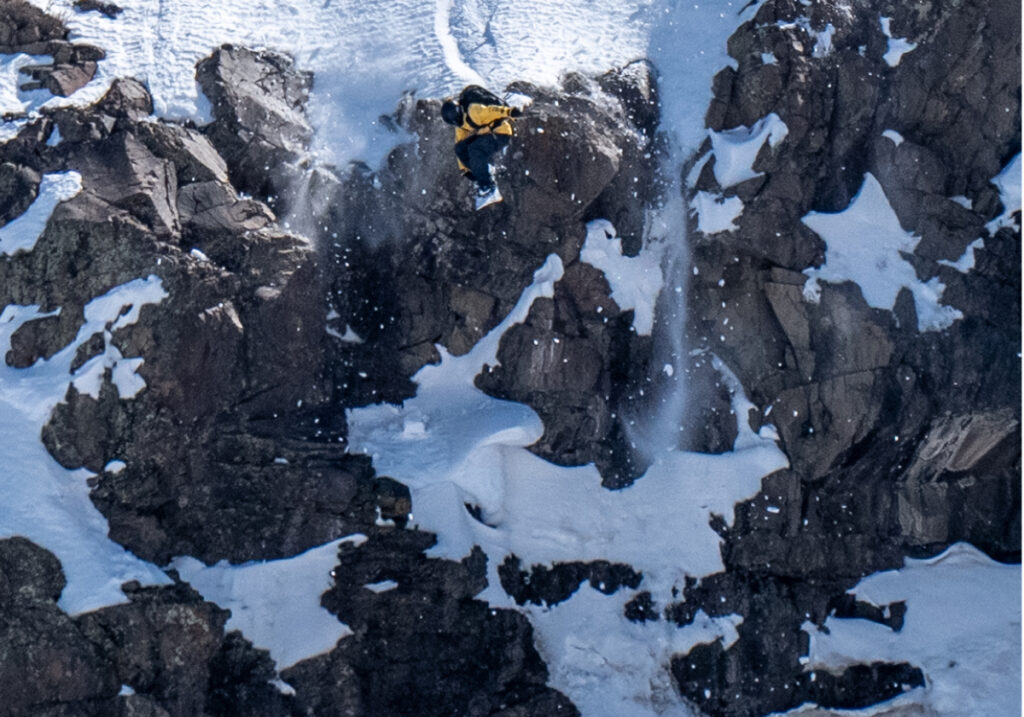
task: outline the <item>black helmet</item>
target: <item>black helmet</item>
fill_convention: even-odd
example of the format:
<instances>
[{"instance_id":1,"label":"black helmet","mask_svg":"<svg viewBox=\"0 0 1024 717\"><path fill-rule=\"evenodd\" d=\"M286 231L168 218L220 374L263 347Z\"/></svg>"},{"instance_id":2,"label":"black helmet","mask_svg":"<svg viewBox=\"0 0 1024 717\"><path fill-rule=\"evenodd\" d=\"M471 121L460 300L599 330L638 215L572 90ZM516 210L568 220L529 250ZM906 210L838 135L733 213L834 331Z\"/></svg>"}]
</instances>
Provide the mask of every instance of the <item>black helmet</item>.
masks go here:
<instances>
[{"instance_id":1,"label":"black helmet","mask_svg":"<svg viewBox=\"0 0 1024 717\"><path fill-rule=\"evenodd\" d=\"M449 99L444 102L441 109L442 118L446 123L457 126L461 126L463 122L462 108L453 100Z\"/></svg>"}]
</instances>

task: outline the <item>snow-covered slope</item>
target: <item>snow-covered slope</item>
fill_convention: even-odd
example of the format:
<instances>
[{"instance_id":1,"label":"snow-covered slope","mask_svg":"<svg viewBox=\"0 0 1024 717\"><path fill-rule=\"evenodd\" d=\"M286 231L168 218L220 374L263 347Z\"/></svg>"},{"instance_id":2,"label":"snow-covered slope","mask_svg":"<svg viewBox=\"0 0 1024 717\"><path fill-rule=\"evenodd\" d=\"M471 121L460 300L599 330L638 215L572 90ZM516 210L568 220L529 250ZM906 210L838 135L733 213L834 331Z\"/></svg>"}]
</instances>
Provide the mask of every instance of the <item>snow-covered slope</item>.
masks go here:
<instances>
[{"instance_id":1,"label":"snow-covered slope","mask_svg":"<svg viewBox=\"0 0 1024 717\"><path fill-rule=\"evenodd\" d=\"M318 162L340 165L360 159L375 167L403 136L379 121L407 93L440 98L473 81L498 89L517 79L552 86L565 71L599 73L644 56L657 65L674 178L701 142L710 141L722 190L761 175L752 168L760 150L784 141L786 126L773 114L748 129L709 132L703 127L714 73L733 62L724 51L727 37L755 10L739 0L697 4L671 0L602 0L567 4L538 0L323 0L125 1L117 18L73 11L71 0L32 0L39 7L64 11L73 36L108 51L94 81L68 99L16 91L17 68L40 58L0 57L0 111L13 112L96 101L118 76L143 80L153 95L156 117L205 123L211 114L195 81L195 63L223 43L284 51L316 75L308 109L316 134L313 151ZM543 430L530 408L487 397L472 385L483 364L493 364L503 331L523 320L536 297L551 295L564 267L552 254L508 318L464 356L449 356L417 373L418 395L401 406L377 405L348 412L351 448L372 455L376 469L411 487L415 525L440 536L432 555L459 560L480 544L489 557L487 599L496 607L516 607L500 586L496 567L512 552L526 564L602 560L631 564L660 606L673 601L687 578L703 578L722 569L721 538L708 524L713 514L731 523L733 505L757 494L763 477L789 465L770 424L752 432L743 388L719 360L723 384L730 384L739 437L733 451L717 456L663 449L643 479L620 492L605 491L594 467L563 468L544 462L525 449ZM124 601L117 586L130 578L150 585L168 582L160 568L129 555L106 537L104 521L89 500L84 474L62 470L44 451L38 434L72 379L86 393L96 370L111 368L126 399L143 390L135 364L112 347L70 376L70 364L79 345L93 334L131 322L142 304L162 299L159 281L142 277L91 304L78 338L58 355L23 371L0 366L0 451L7 484L0 508L0 535L25 535L59 556L69 579L60 606L73 614ZM698 643L733 644L740 615L705 616L680 630L666 621L632 623L623 616L625 592L608 596L586 587L555 607L526 606L554 686L569 696L587 717L695 714L680 698L666 664ZM856 593L877 604L908 600L908 628L897 641L875 643L870 631L831 620L832 637L814 634L808 668L838 668L850 660L905 659L924 668L932 687L900 698L944 715L963 714L954 696L965 694L976 714L1005 707L1003 677L983 670L946 672L939 658L958 644L956 631L935 638L937 608L927 589L966 579L1014 598L1020 572L959 546L944 557L863 581ZM237 611L231 623L285 666L327 650L349 633L318 605L338 539L293 559L238 566L205 566L187 555L171 563L205 598ZM959 312L937 304L942 285L920 283L902 256L917 244L901 226L871 174L845 212L808 214L804 222L829 244L825 266L807 272L813 281L855 280L871 306L891 309L901 286L914 292L922 328L948 328ZM621 308L635 308L637 333L654 331L653 296L662 286L683 287L662 268L674 256L685 274L685 215L680 188L653 220L651 254L628 260L613 245L614 228L606 222L593 222L582 258L606 272ZM55 203L75 193L72 179L52 185L46 179L39 199L23 217L0 229L0 251L30 251ZM700 231L730 231L743 206L741 200L699 193L693 207ZM996 600L972 650L1020 623L1018 599ZM34 307L7 307L0 319L0 350L20 324L38 315ZM1006 207L1020 207L1019 156L997 180ZM885 242L864 253L855 242L865 231L884 232ZM893 39L891 65L915 46ZM1011 639L993 654L1020 656ZM965 590L955 593L957 607L976 598ZM470 518L466 504L480 508L481 521ZM304 591L290 605L286 588ZM828 53L830 33L815 46ZM914 620L918 603L927 622ZM664 363L670 377L680 365Z\"/></svg>"}]
</instances>

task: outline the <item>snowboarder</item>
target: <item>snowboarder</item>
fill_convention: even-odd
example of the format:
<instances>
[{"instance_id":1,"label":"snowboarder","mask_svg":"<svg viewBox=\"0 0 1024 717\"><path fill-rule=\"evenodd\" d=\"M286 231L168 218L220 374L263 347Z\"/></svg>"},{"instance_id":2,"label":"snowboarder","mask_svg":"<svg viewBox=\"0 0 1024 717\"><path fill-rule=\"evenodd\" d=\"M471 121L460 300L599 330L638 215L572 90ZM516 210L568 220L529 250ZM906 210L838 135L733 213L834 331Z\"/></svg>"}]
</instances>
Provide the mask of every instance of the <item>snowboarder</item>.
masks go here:
<instances>
[{"instance_id":1,"label":"snowboarder","mask_svg":"<svg viewBox=\"0 0 1024 717\"><path fill-rule=\"evenodd\" d=\"M523 116L520 109L510 107L499 97L482 87L470 84L461 92L457 100L449 99L442 104L442 117L447 123L455 126L455 152L459 168L466 177L477 183L476 209L480 209L503 199L494 181L491 161L494 155L508 146L513 131L510 119Z\"/></svg>"}]
</instances>

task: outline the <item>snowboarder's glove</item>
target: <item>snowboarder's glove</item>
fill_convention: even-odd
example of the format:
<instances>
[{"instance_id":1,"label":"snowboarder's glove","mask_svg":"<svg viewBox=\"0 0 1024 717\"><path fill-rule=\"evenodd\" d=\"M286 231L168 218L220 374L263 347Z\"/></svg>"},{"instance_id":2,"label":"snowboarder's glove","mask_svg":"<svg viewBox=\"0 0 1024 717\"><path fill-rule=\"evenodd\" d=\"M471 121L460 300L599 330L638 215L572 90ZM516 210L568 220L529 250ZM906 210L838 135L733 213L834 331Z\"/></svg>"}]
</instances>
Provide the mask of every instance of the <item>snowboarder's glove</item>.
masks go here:
<instances>
[{"instance_id":1,"label":"snowboarder's glove","mask_svg":"<svg viewBox=\"0 0 1024 717\"><path fill-rule=\"evenodd\" d=\"M516 107L511 109L509 116L513 118L519 118L523 116L523 112L521 108Z\"/></svg>"}]
</instances>

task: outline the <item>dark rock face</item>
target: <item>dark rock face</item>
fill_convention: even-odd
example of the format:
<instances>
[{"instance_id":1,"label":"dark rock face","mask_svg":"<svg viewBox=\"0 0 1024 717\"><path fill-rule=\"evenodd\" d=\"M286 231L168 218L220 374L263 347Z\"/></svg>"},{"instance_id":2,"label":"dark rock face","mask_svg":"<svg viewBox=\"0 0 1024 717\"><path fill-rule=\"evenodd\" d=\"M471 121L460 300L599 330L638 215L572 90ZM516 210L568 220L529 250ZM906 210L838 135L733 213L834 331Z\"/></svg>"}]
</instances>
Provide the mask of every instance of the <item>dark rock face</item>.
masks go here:
<instances>
[{"instance_id":1,"label":"dark rock face","mask_svg":"<svg viewBox=\"0 0 1024 717\"><path fill-rule=\"evenodd\" d=\"M430 716L435 715L578 715L576 708L562 695L546 686L547 670L534 647L529 621L517 612L493 609L472 597L486 586L486 558L478 548L460 563L428 559L421 553L434 543L433 536L421 532L385 529L372 532L370 540L357 548L342 544L335 585L323 597L323 605L351 627L355 634L342 640L330 654L309 659L284 672L282 677L297 688L297 706L302 714L327 715L337 714ZM391 579L396 585L377 592L364 586Z\"/></svg>"},{"instance_id":2,"label":"dark rock face","mask_svg":"<svg viewBox=\"0 0 1024 717\"><path fill-rule=\"evenodd\" d=\"M45 51L48 42L64 40L69 32L59 18L48 14L25 0L8 0L0 10L0 52L7 54L22 52L30 54L40 54Z\"/></svg>"},{"instance_id":3,"label":"dark rock face","mask_svg":"<svg viewBox=\"0 0 1024 717\"><path fill-rule=\"evenodd\" d=\"M326 289L319 257L307 239L281 231L266 203L239 195L247 180L265 177L243 163L255 154L278 167L306 148L301 130L284 145L231 144L244 134L278 140L278 126L265 123L267 106L290 107L298 117L309 79L273 81L290 63L271 54L223 49L205 65L205 76L219 79L218 123L206 132L150 119L152 101L142 84L120 79L92 108L60 108L33 121L0 149L0 161L17 192L10 218L27 206L43 173L74 170L82 175L82 193L58 206L34 249L0 262L0 299L61 312L26 324L14 335L7 363L24 368L74 342L91 299L140 276L158 277L166 298L140 308L138 322L80 338L72 371L113 346L125 357L141 357L145 391L125 401L108 370L96 397L70 387L43 432L43 442L60 464L96 471L91 498L109 521L110 537L144 558L163 565L174 555L190 554L209 563L285 557L348 533L373 535L367 547L343 556L346 569L358 574L386 568L403 573L411 588L368 602L360 583L339 582L327 603L358 632L331 653L292 667L294 699L267 682L276 675L270 657L223 629L228 615L179 582L168 588L123 587L129 602L70 619L54 603L63 583L56 562L42 550L33 558L57 576L36 577L27 558L13 558L3 573L11 593L30 596L35 614L9 613L12 646L32 639L42 651L0 655L0 692L12 681L26 682L12 709L58 714L337 714L339 704L355 704L358 714L577 714L568 699L546 686L547 670L533 646L528 620L471 598L486 585L483 556L478 553L462 564L423 557L433 537L403 528L412 509L408 489L374 472L367 458L346 453L343 405L330 375L325 318ZM226 92L247 85L230 73L240 67L263 79L251 97ZM50 664L78 677L60 682L33 676ZM46 603L47 621L36 625L39 602ZM392 531L376 528L378 519L396 524ZM459 300L471 306L475 297L467 290ZM45 144L56 128L62 142ZM125 467L107 470L115 458Z\"/></svg>"},{"instance_id":4,"label":"dark rock face","mask_svg":"<svg viewBox=\"0 0 1024 717\"><path fill-rule=\"evenodd\" d=\"M807 649L797 638L806 619L820 625L862 575L899 566L905 556L933 555L957 540L970 541L998 559L1020 560L1020 456L1019 275L1019 226L989 233L983 225L1002 211L989 181L1020 148L1019 33L1004 29L1019 21L1019 9L1006 4L970 3L917 13L885 1L844 14L825 4L766 3L730 40L729 48L739 67L720 72L707 120L712 131L747 125L775 111L790 132L776 148L764 147L753 167L764 175L724 190L715 181L712 157L700 174L696 189L740 197L745 204L737 231L695 238L694 259L698 272L691 284L691 344L707 346L735 372L761 412L750 420L775 424L792 468L765 478L760 495L737 507L733 527L720 526L726 572L705 580L667 615L685 624L697 608L742 614L739 641L727 650L708 645L672 661L682 693L710 715L751 715L789 708L809 699L823 706L853 707L886 698L922 680L913 665L860 666L810 683L797 658ZM877 178L904 229L922 237L910 260L922 282L937 276L947 287L941 299L964 314L944 331L919 332L911 294L905 289L892 312L870 308L854 284L823 284L818 304L803 299L804 269L824 261L822 241L799 220L807 213L845 210L867 171ZM894 68L887 65L878 15L891 17L892 35L918 43ZM834 29L829 53L812 53L816 39L794 20L803 13L816 32L830 22ZM958 259L979 236L985 240L973 268L964 274L938 262ZM900 132L902 143L881 136L884 129ZM970 198L970 209L949 199L959 194ZM716 331L727 320L732 332ZM777 62L761 62L769 51Z\"/></svg>"},{"instance_id":5,"label":"dark rock face","mask_svg":"<svg viewBox=\"0 0 1024 717\"><path fill-rule=\"evenodd\" d=\"M529 404L545 422L535 452L558 464L597 463L608 487L623 487L643 474L624 427L652 373L653 339L637 336L602 274L579 258L589 219L609 218L631 254L641 249L645 211L661 199L657 175L659 103L653 68L641 61L596 79L570 74L560 90L513 85L533 100L497 176L506 201L472 212L471 186L459 180L438 101L406 98L391 121L417 138L393 151L382 169L308 167L309 126L303 108L313 79L279 54L225 46L199 65L196 77L213 104L214 123L202 129L155 120L145 86L123 78L94 107L49 110L0 147L0 226L31 205L44 173L76 170L84 191L55 210L35 249L0 261L0 304L34 304L59 313L24 324L14 335L7 365L26 368L75 341L89 300L138 277L157 276L168 296L141 309L137 323L82 338L71 370L111 348L141 359L146 390L124 401L109 370L96 397L70 388L42 434L46 447L63 466L94 470L92 500L109 521L111 539L158 565L184 553L208 562L284 558L344 534L363 533L366 543L344 546L323 605L354 630L333 649L283 672L295 695L279 693L269 655L224 628L228 615L177 580L167 588L122 587L129 602L71 618L56 605L64 580L55 557L20 538L0 542L0 715L574 715L576 707L551 687L526 617L474 599L486 585L486 560L479 548L460 562L427 558L434 536L405 528L414 509L409 491L346 450L345 408L412 396L414 372L446 351L464 355L506 315L547 255L558 255L565 274L502 339L497 358L475 381L488 394ZM734 645L701 645L670 663L680 694L709 716L762 715L812 701L825 708L860 708L924 684L918 665L857 664L838 674L805 672L806 623L822 626L829 616L875 620L898 632L907 605L872 606L848 591L862 576L965 540L1004 560L1020 560L1020 225L985 229L1002 208L990 180L1020 148L1019 6L976 1L912 8L882 0L845 11L829 3L765 2L728 44L738 67L720 72L706 123L715 131L751 124L774 111L790 132L754 162L761 176L723 189L705 147L695 189L742 199L738 230L708 237L691 230L695 274L690 284L691 403L680 445L708 452L729 450L737 434L728 388L711 363L714 355L735 373L758 409L749 422L776 425L792 467L764 478L761 494L737 506L730 526L716 516L725 572L687 583L672 605L639 591L624 607L628 620L691 623L697 614L743 616ZM804 300L805 269L823 262L825 244L800 218L847 208L868 171L877 178L904 228L922 237L909 260L923 281L937 276L961 318L945 331L919 333L913 297L905 290L891 312L869 307L854 284L824 284L817 304ZM12 0L0 7L0 51L50 53L55 63L30 70L39 85L67 95L91 77L103 51L67 42L67 28L26 2ZM602 592L640 588L642 577L632 566L596 562L528 566L511 555L499 569L503 588L520 603L555 605L586 581ZM919 47L890 68L878 14ZM275 217L290 211L317 219L315 241L281 230ZM978 236L985 241L968 273L949 267ZM833 26L830 51L817 52L811 31ZM116 6L82 0L76 7L116 15Z\"/></svg>"},{"instance_id":6,"label":"dark rock face","mask_svg":"<svg viewBox=\"0 0 1024 717\"><path fill-rule=\"evenodd\" d=\"M622 587L637 589L643 577L629 566L605 561L595 561L588 563L556 563L550 568L540 565L532 565L529 571L520 570L521 560L514 555L509 555L498 569L503 589L521 605L528 602L538 605L555 605L569 598L585 580L595 589L606 594L613 594Z\"/></svg>"},{"instance_id":7,"label":"dark rock face","mask_svg":"<svg viewBox=\"0 0 1024 717\"><path fill-rule=\"evenodd\" d=\"M87 301L139 276L158 275L168 296L165 302L142 309L139 322L83 344L76 367L111 342L126 356L142 356L147 389L137 401L123 402L109 379L95 398L71 389L44 432L44 440L60 463L101 473L93 498L110 519L112 535L139 555L163 563L175 554L192 554L207 560L287 556L372 523L374 503L367 461L344 454L343 422L322 412L331 392L324 379L324 311L314 252L307 241L272 227L274 216L264 204L241 197L227 181L226 163L203 135L186 127L147 121L152 101L139 82L119 80L93 109L63 109L39 120L4 148L27 173L74 169L82 175L83 192L56 209L34 252L22 254L2 265L4 300L62 309L58 317L29 322L14 337L8 363L22 367L52 355L75 337ZM36 143L58 127L63 141L53 148ZM102 473L114 457L129 464L122 474ZM289 416L286 444L276 416Z\"/></svg>"},{"instance_id":8,"label":"dark rock face","mask_svg":"<svg viewBox=\"0 0 1024 717\"><path fill-rule=\"evenodd\" d=\"M124 587L130 603L102 609L72 619L55 605L65 581L56 557L21 537L0 540L0 687L4 695L0 715L15 717L26 715L157 715L180 717L208 714L241 714L231 710L251 703L258 694L260 714L290 715L288 699L267 682L274 675L265 651L257 651L235 632L225 636L222 629L228 613L203 600L192 590L181 583L165 588ZM132 688L133 695L122 690L122 684ZM234 705L223 710L221 704Z\"/></svg>"}]
</instances>

